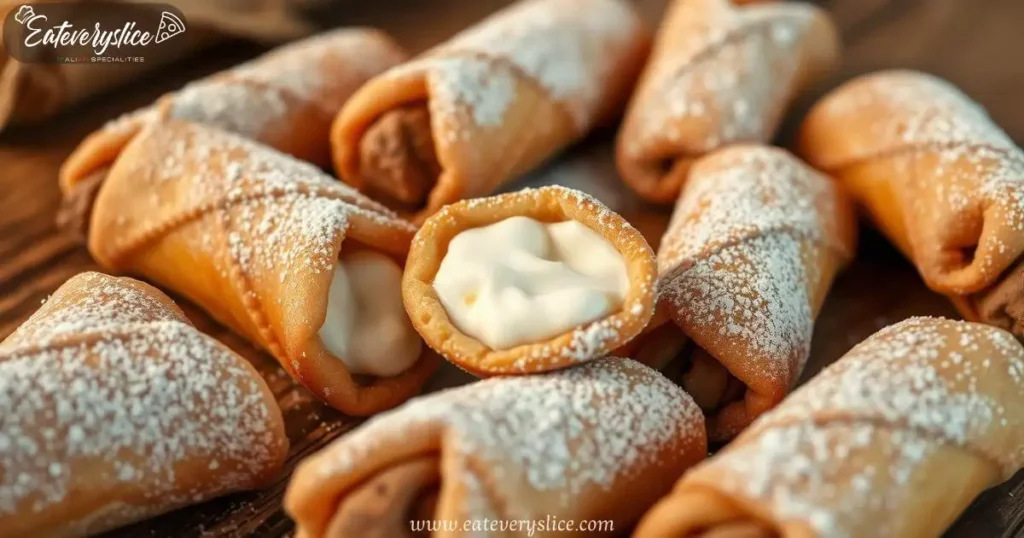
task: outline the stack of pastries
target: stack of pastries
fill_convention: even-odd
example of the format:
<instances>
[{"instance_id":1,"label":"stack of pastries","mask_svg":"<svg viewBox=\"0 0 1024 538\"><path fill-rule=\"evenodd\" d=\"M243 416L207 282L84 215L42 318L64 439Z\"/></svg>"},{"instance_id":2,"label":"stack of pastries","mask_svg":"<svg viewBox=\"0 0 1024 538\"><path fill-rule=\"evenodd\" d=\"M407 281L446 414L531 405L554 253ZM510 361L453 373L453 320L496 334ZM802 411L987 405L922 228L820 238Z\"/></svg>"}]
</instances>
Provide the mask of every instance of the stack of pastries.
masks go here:
<instances>
[{"instance_id":1,"label":"stack of pastries","mask_svg":"<svg viewBox=\"0 0 1024 538\"><path fill-rule=\"evenodd\" d=\"M147 280L189 301L269 354L312 395L346 414L375 417L298 464L283 501L302 538L415 536L414 521L440 520L456 526L424 533L437 536L589 535L572 522L605 521L613 533L685 538L932 537L944 531L981 491L1013 476L1024 462L1024 290L1017 261L1024 249L1024 154L979 106L945 80L909 71L875 73L846 83L821 100L804 120L794 152L769 145L792 102L834 70L839 60L838 35L827 14L806 4L728 0L674 0L654 34L625 0L522 0L414 58L376 29L342 29L306 39L187 86L100 128L74 150L60 171L60 226L82 239L101 268ZM193 327L170 298L141 281L88 272L71 279L0 346L0 536L90 535L230 492L261 487L278 477L289 450L280 408L263 379L245 360ZM814 325L836 276L855 258L858 208L915 263L929 287L950 297L967 321L917 317L882 329L795 391L810 355ZM673 207L657 249L625 218L584 192L558 185L509 191L507 185L588 134L621 118L614 158L624 184L647 202ZM485 380L417 397L444 361Z\"/></svg>"}]
</instances>

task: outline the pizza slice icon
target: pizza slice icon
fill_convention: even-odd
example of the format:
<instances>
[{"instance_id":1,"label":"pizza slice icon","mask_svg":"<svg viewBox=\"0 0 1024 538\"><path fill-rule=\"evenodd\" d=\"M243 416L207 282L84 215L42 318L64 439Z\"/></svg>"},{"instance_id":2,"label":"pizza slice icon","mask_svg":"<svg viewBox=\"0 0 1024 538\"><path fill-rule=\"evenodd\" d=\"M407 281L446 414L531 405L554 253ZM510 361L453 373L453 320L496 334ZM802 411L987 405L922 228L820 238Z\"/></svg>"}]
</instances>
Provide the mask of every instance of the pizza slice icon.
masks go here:
<instances>
[{"instance_id":1,"label":"pizza slice icon","mask_svg":"<svg viewBox=\"0 0 1024 538\"><path fill-rule=\"evenodd\" d=\"M155 40L158 44L177 35L184 33L186 29L184 22L179 17L172 13L165 11L161 13L161 18Z\"/></svg>"}]
</instances>

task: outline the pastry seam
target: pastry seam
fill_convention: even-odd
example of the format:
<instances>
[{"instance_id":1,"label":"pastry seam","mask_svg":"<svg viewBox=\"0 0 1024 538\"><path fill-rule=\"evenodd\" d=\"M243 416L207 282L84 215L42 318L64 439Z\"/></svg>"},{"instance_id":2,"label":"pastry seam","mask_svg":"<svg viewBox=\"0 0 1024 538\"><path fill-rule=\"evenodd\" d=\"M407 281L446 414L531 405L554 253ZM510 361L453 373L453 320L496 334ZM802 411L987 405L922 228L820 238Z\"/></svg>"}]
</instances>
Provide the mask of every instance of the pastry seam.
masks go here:
<instances>
[{"instance_id":1,"label":"pastry seam","mask_svg":"<svg viewBox=\"0 0 1024 538\"><path fill-rule=\"evenodd\" d=\"M369 209L331 188L323 186L312 187L306 186L299 186L295 188L276 187L257 193L229 196L216 200L199 204L165 220L148 226L136 234L118 242L107 256L109 265L116 265L118 260L145 246L146 243L179 227L221 210L227 209L236 205L256 201L270 201L289 196L316 197L326 198L339 201L351 207L354 214L366 214Z\"/></svg>"},{"instance_id":2,"label":"pastry seam","mask_svg":"<svg viewBox=\"0 0 1024 538\"><path fill-rule=\"evenodd\" d=\"M242 266L234 254L229 249L229 253L226 257L230 266L228 273L230 279L242 294L242 302L249 317L256 327L260 337L266 344L271 354L277 357L286 358L283 348L270 326L264 307ZM217 218L222 227L223 237L227 238L231 217L226 210L233 206L229 205L214 210L209 213ZM294 369L294 376L301 378L298 369L291 365ZM288 371L293 369L285 367ZM286 361L280 360L282 364Z\"/></svg>"},{"instance_id":3,"label":"pastry seam","mask_svg":"<svg viewBox=\"0 0 1024 538\"><path fill-rule=\"evenodd\" d=\"M960 150L969 152L980 151L990 151L997 154L1011 162L1019 162L1024 164L1024 159L1017 152L1005 147L1000 147L992 144L980 143L955 142L928 142L905 144L888 149L854 157L830 166L822 166L823 170L827 172L838 172L876 160L883 160L916 155L923 153L956 151Z\"/></svg>"},{"instance_id":4,"label":"pastry seam","mask_svg":"<svg viewBox=\"0 0 1024 538\"><path fill-rule=\"evenodd\" d=\"M909 432L928 440L934 440L945 446L956 448L984 461L999 471L1000 476L1005 474L1004 465L986 452L967 443L962 443L948 437L943 432L909 424L893 424L882 417L860 415L855 412L847 411L837 412L831 416L819 417L813 416L801 419L787 417L783 420L761 424L754 424L736 440L741 442L749 437L754 438L774 429L793 427L803 423L813 425L820 428L835 426L854 426L861 425L891 431L898 431Z\"/></svg>"},{"instance_id":5,"label":"pastry seam","mask_svg":"<svg viewBox=\"0 0 1024 538\"><path fill-rule=\"evenodd\" d=\"M802 19L796 14L783 13L785 14L776 14L773 18L760 21L743 23L718 40L707 44L692 56L689 61L677 67L656 86L647 93L663 93L671 89L681 77L689 75L692 70L711 60L724 48L754 36L756 32L767 31L774 25L791 19L798 22Z\"/></svg>"},{"instance_id":6,"label":"pastry seam","mask_svg":"<svg viewBox=\"0 0 1024 538\"><path fill-rule=\"evenodd\" d=\"M573 126L576 136L580 134L581 128L586 129L587 125L581 126L574 118L564 101L551 95L548 89L535 77L530 74L514 62L503 56L471 48L453 47L439 50L436 56L431 56L431 59L463 59L467 57L496 63L506 66L516 75L529 82L540 94L548 96L551 101ZM589 123L593 123L593 117Z\"/></svg>"},{"instance_id":7,"label":"pastry seam","mask_svg":"<svg viewBox=\"0 0 1024 538\"><path fill-rule=\"evenodd\" d=\"M81 346L86 346L109 341L120 340L137 336L141 332L161 326L171 326L178 325L185 328L195 328L189 324L179 320L158 320L142 323L135 322L119 324L115 330L103 331L94 331L60 335L51 339L47 344L34 344L18 346L6 351L0 351L0 362L16 359L23 355L56 351ZM202 336L209 338L206 334Z\"/></svg>"},{"instance_id":8,"label":"pastry seam","mask_svg":"<svg viewBox=\"0 0 1024 538\"><path fill-rule=\"evenodd\" d=\"M780 232L794 237L799 240L807 240L840 254L848 260L853 254L846 248L841 245L841 241L830 240L822 234L800 230L792 224L782 224L770 227L756 229L728 241L716 242L701 249L690 255L678 258L673 264L672 269L658 279L659 282L673 280L679 277L693 267L694 262L716 254L728 248L737 246L750 240L775 234Z\"/></svg>"}]
</instances>

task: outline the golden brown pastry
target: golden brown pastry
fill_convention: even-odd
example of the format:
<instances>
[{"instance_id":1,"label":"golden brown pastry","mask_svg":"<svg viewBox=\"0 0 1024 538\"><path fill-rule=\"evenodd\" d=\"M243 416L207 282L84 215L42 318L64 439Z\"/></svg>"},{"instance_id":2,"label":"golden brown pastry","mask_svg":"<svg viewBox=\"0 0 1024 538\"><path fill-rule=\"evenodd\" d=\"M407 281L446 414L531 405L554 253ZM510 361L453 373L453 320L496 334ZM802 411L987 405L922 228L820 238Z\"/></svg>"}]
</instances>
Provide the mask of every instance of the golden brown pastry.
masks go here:
<instances>
[{"instance_id":1,"label":"golden brown pastry","mask_svg":"<svg viewBox=\"0 0 1024 538\"><path fill-rule=\"evenodd\" d=\"M489 194L503 183L532 168L586 134L594 125L610 119L620 111L646 52L647 36L630 4L616 0L527 0L516 3L419 57L378 76L361 88L343 108L332 129L335 170L346 182L418 222L450 202Z\"/></svg>"},{"instance_id":2,"label":"golden brown pastry","mask_svg":"<svg viewBox=\"0 0 1024 538\"><path fill-rule=\"evenodd\" d=\"M868 75L842 85L816 105L803 124L800 143L802 152L811 163L837 177L864 208L875 225L912 260L930 288L951 298L964 318L992 324L1024 337L1024 270L1019 262L1024 251L1024 212L1020 201L1024 199L1024 153L988 116L982 107L949 83L930 75L908 71L889 71Z\"/></svg>"},{"instance_id":3,"label":"golden brown pastry","mask_svg":"<svg viewBox=\"0 0 1024 538\"><path fill-rule=\"evenodd\" d=\"M596 359L623 345L642 331L653 314L656 270L654 256L643 236L623 219L590 196L571 189L554 186L453 203L428 219L415 237L403 279L403 301L415 327L430 346L459 367L480 376L537 373Z\"/></svg>"},{"instance_id":4,"label":"golden brown pastry","mask_svg":"<svg viewBox=\"0 0 1024 538\"><path fill-rule=\"evenodd\" d=\"M0 344L0 505L0 536L79 536L93 534L235 491L260 487L276 476L289 450L282 417L273 394L252 366L216 340L198 332L168 297L150 286L134 280L86 272L69 280L27 321Z\"/></svg>"},{"instance_id":5,"label":"golden brown pastry","mask_svg":"<svg viewBox=\"0 0 1024 538\"><path fill-rule=\"evenodd\" d=\"M285 508L297 522L298 538L385 537L412 536L411 522L433 519L459 527L445 536L514 536L587 535L536 526L496 530L471 527L486 519L510 522L520 521L544 524L555 522L610 521L616 531L624 531L655 499L667 492L676 477L707 455L702 416L689 396L658 373L634 361L610 357L548 375L491 379L419 398L394 411L381 415L299 464L285 497Z\"/></svg>"},{"instance_id":6,"label":"golden brown pastry","mask_svg":"<svg viewBox=\"0 0 1024 538\"><path fill-rule=\"evenodd\" d=\"M658 253L660 314L634 348L637 360L662 369L692 395L708 416L709 438L716 442L730 439L757 417L780 402L798 378L809 355L814 322L836 273L852 258L855 248L856 223L850 202L831 181L783 150L763 146L739 145L717 151L694 164Z\"/></svg>"},{"instance_id":7,"label":"golden brown pastry","mask_svg":"<svg viewBox=\"0 0 1024 538\"><path fill-rule=\"evenodd\" d=\"M440 361L424 345L412 327L401 301L401 272L415 227L310 165L239 136L199 124L168 119L145 127L119 154L97 196L89 231L89 250L100 264L113 270L141 275L193 300L221 322L270 352L293 377L330 405L351 414L365 415L396 405L415 394Z\"/></svg>"},{"instance_id":8,"label":"golden brown pastry","mask_svg":"<svg viewBox=\"0 0 1024 538\"><path fill-rule=\"evenodd\" d=\"M939 536L981 491L1010 477L1024 465L1024 348L1007 332L979 324L933 318L914 318L886 328L864 341L758 421L716 456L685 474L672 493L646 514L635 532L638 538L703 538L712 536L762 538L875 538L880 536L927 538Z\"/></svg>"},{"instance_id":9,"label":"golden brown pastry","mask_svg":"<svg viewBox=\"0 0 1024 538\"><path fill-rule=\"evenodd\" d=\"M24 63L12 57L5 48L0 53L0 131L8 124L36 123L50 118L59 112L98 94L143 78L147 74L193 54L227 35L245 37L266 42L277 42L295 38L314 31L314 27L304 20L288 0L174 0L174 6L182 11L186 19L186 32L174 37L172 52L150 55L142 62L44 64ZM11 11L27 4L20 0L0 0L0 21L4 20ZM31 3L38 14L47 14L39 6L46 3L69 3L46 0ZM117 56L108 46L106 57Z\"/></svg>"},{"instance_id":10,"label":"golden brown pastry","mask_svg":"<svg viewBox=\"0 0 1024 538\"><path fill-rule=\"evenodd\" d=\"M738 2L727 0L675 0L669 7L656 38L652 54L633 96L617 139L617 164L625 181L641 196L653 202L670 203L677 199L692 162L711 151L738 142L769 143L789 104L803 91L831 70L838 60L839 39L837 31L825 12L809 4L790 2Z\"/></svg>"},{"instance_id":11,"label":"golden brown pastry","mask_svg":"<svg viewBox=\"0 0 1024 538\"><path fill-rule=\"evenodd\" d=\"M177 91L167 94L152 105L108 123L86 138L67 159L61 169L60 182L65 201L61 219L63 224L84 236L90 206L111 165L129 142L145 125L171 118L206 124L242 135L319 166L328 166L330 152L329 139L330 126L334 116L348 97L369 78L402 61L406 54L382 31L360 28L346 28L325 33L281 47L251 61L189 84Z\"/></svg>"}]
</instances>

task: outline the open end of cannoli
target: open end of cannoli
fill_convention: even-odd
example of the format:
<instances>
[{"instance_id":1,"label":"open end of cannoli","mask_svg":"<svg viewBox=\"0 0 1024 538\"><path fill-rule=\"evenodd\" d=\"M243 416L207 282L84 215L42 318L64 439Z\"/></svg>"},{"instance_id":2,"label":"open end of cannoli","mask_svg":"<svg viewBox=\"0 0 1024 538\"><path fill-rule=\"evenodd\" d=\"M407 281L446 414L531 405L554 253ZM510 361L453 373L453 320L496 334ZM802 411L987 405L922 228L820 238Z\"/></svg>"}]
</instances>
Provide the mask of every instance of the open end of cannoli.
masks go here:
<instances>
[{"instance_id":1,"label":"open end of cannoli","mask_svg":"<svg viewBox=\"0 0 1024 538\"><path fill-rule=\"evenodd\" d=\"M726 441L738 432L724 431L732 428L718 422L732 423L733 407L744 406L747 387L742 381L733 375L716 359L689 338L673 323L664 323L645 336L633 355L636 360L661 371L665 376L674 381L690 394L707 417L709 436L712 441Z\"/></svg>"},{"instance_id":2,"label":"open end of cannoli","mask_svg":"<svg viewBox=\"0 0 1024 538\"><path fill-rule=\"evenodd\" d=\"M544 341L620 310L630 286L625 259L612 243L582 223L572 220L550 223L523 216L514 216L489 225L460 232L451 241L434 279L433 286L449 317L458 329L494 350L503 350Z\"/></svg>"},{"instance_id":3,"label":"open end of cannoli","mask_svg":"<svg viewBox=\"0 0 1024 538\"><path fill-rule=\"evenodd\" d=\"M389 467L364 482L346 495L337 507L324 535L325 538L347 538L351 537L380 538L411 538L431 535L426 531L414 532L412 522L434 519L440 487L441 478L439 462L437 456L423 456Z\"/></svg>"},{"instance_id":4,"label":"open end of cannoli","mask_svg":"<svg viewBox=\"0 0 1024 538\"><path fill-rule=\"evenodd\" d=\"M631 188L647 200L658 203L671 203L675 201L694 161L693 156L680 154L648 155L639 157L620 154L618 161L621 174Z\"/></svg>"},{"instance_id":5,"label":"open end of cannoli","mask_svg":"<svg viewBox=\"0 0 1024 538\"><path fill-rule=\"evenodd\" d=\"M402 266L392 257L357 244L347 244L335 268L329 293L326 318L318 333L325 349L343 362L358 384L369 385L378 377L390 377L398 375L409 369L421 355L423 342L413 327L403 306L401 292Z\"/></svg>"},{"instance_id":6,"label":"open end of cannoli","mask_svg":"<svg viewBox=\"0 0 1024 538\"><path fill-rule=\"evenodd\" d=\"M110 169L105 167L96 171L75 183L65 195L58 210L56 221L58 228L83 243L87 242L89 225L94 203Z\"/></svg>"},{"instance_id":7,"label":"open end of cannoli","mask_svg":"<svg viewBox=\"0 0 1024 538\"><path fill-rule=\"evenodd\" d=\"M371 197L400 212L413 213L425 207L429 196L441 173L441 167L436 156L428 109L425 103L404 106L384 113L368 127L359 144L359 174L363 181L363 190Z\"/></svg>"}]
</instances>

